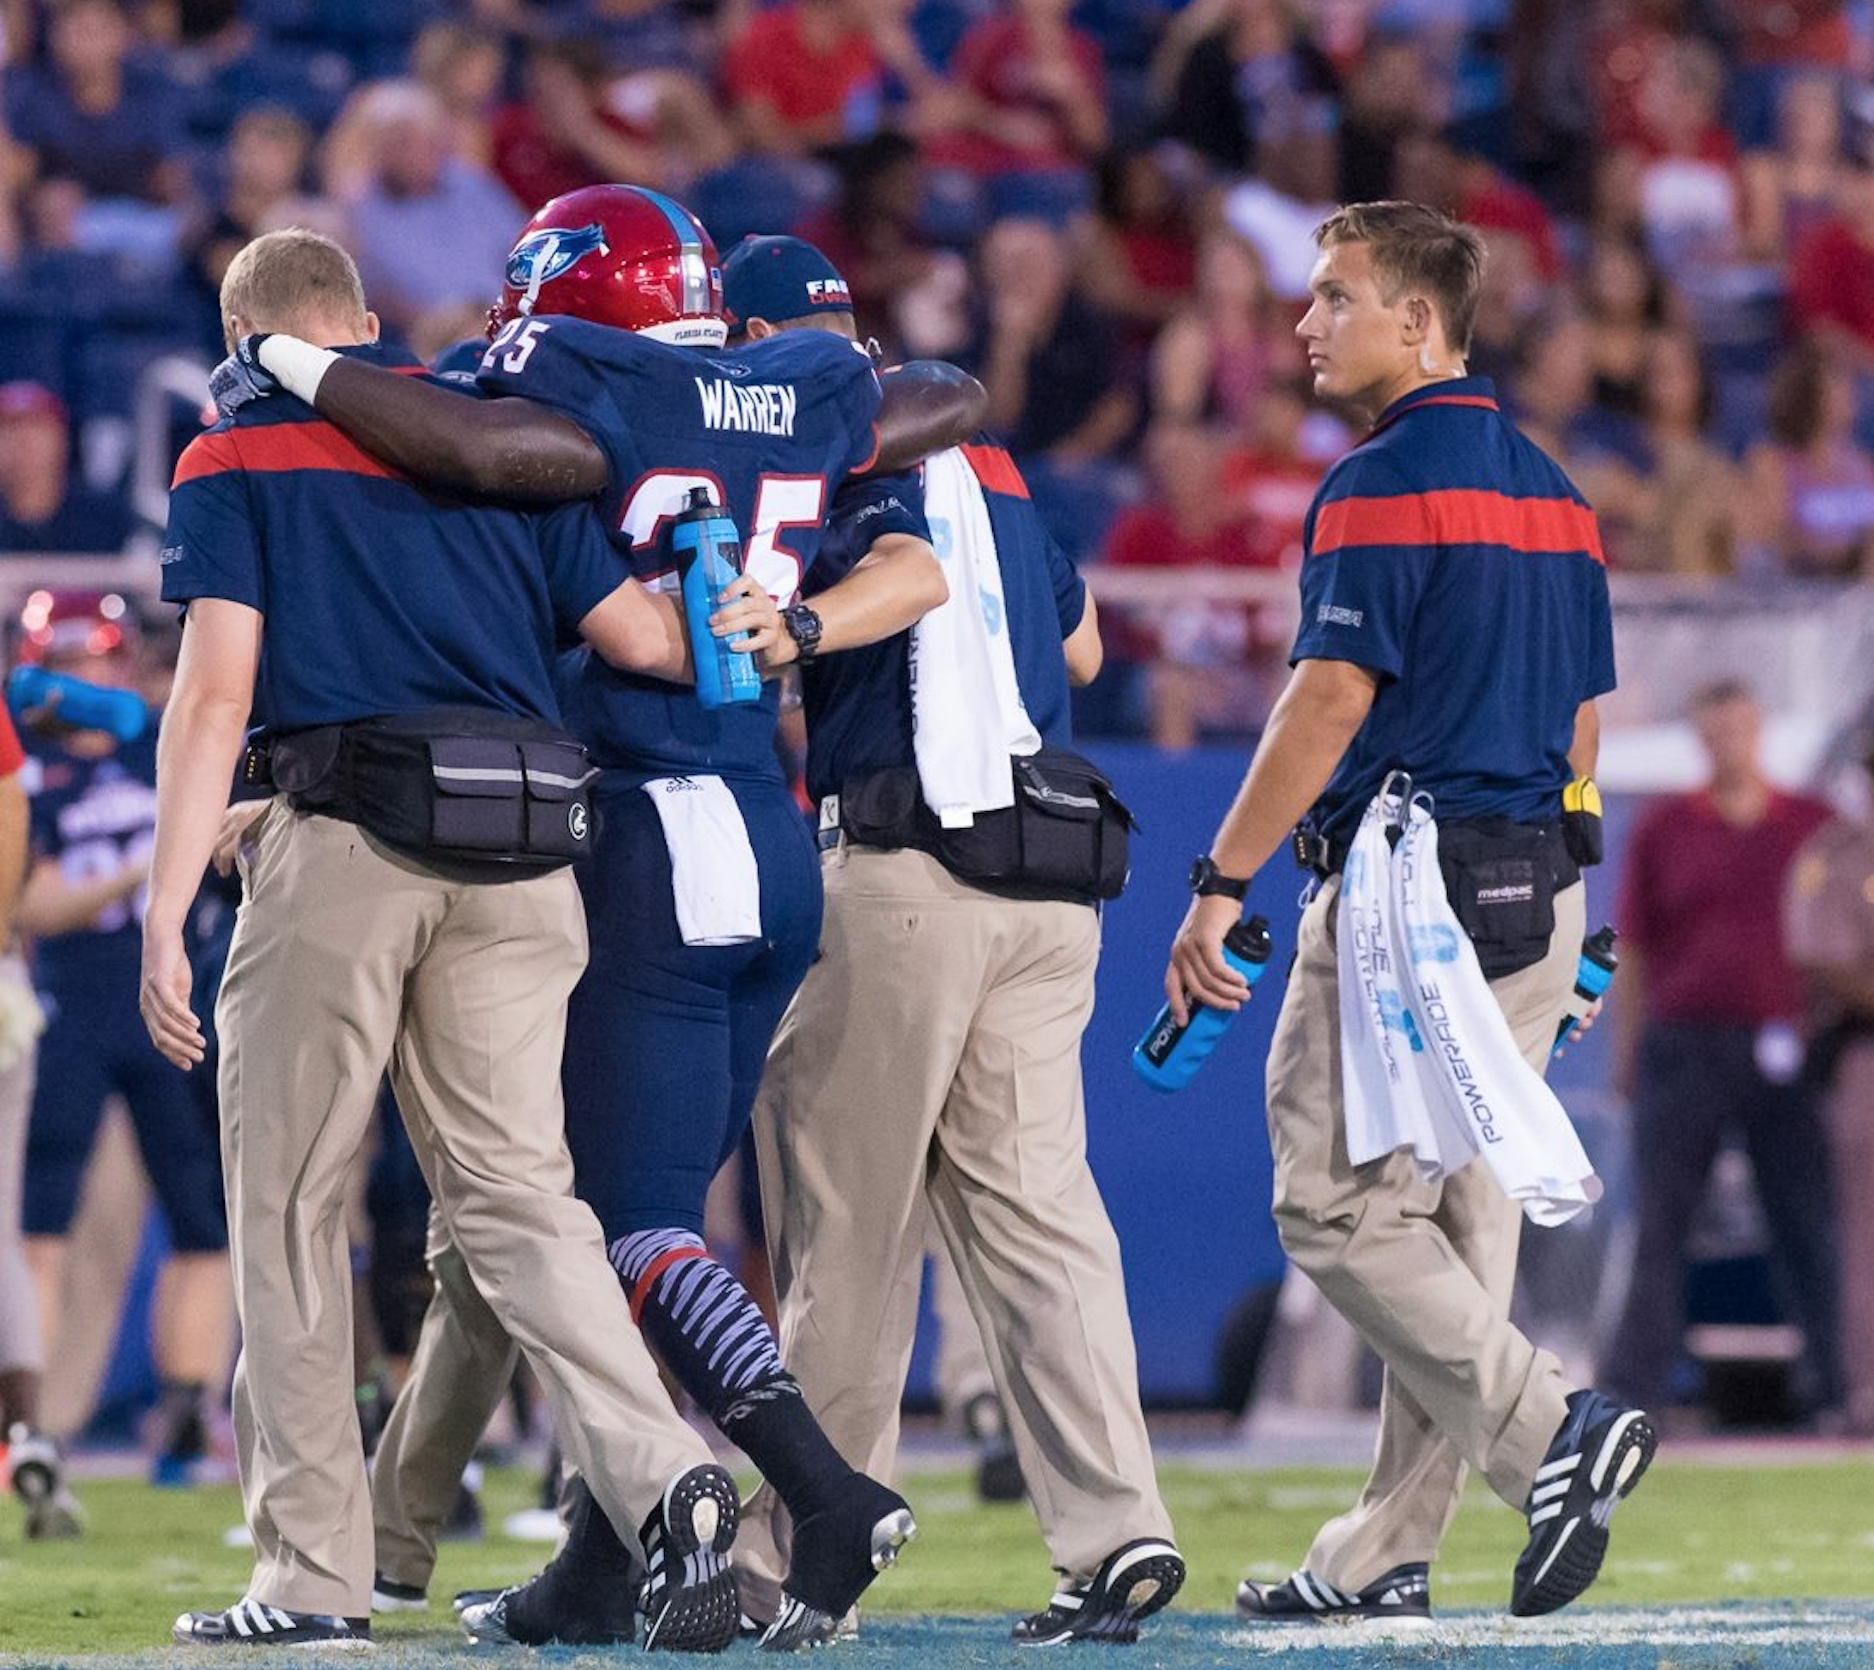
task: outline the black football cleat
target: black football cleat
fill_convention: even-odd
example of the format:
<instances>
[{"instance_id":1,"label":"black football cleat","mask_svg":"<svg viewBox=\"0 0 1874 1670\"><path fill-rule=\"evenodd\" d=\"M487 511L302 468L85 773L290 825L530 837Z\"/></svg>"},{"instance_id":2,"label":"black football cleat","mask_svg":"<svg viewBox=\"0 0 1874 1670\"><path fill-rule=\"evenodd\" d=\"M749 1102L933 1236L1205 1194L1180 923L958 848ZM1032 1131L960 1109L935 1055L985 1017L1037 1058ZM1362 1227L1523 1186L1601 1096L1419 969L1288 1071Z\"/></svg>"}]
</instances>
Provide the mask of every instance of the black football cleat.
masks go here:
<instances>
[{"instance_id":1,"label":"black football cleat","mask_svg":"<svg viewBox=\"0 0 1874 1670\"><path fill-rule=\"evenodd\" d=\"M536 1576L522 1584L490 1594L463 1594L456 1607L471 1641L526 1645L610 1646L631 1644L635 1638L642 1566L622 1542L583 1479L577 1479L567 1492L567 1537L560 1550Z\"/></svg>"},{"instance_id":2,"label":"black football cleat","mask_svg":"<svg viewBox=\"0 0 1874 1670\"><path fill-rule=\"evenodd\" d=\"M1236 1613L1241 1620L1253 1622L1282 1622L1360 1623L1365 1621L1430 1622L1429 1566L1425 1563L1408 1563L1397 1566L1357 1592L1341 1591L1303 1568L1276 1585L1245 1579L1236 1592Z\"/></svg>"},{"instance_id":3,"label":"black football cleat","mask_svg":"<svg viewBox=\"0 0 1874 1670\"><path fill-rule=\"evenodd\" d=\"M1061 1586L1047 1608L1015 1623L1011 1639L1022 1645L1051 1646L1079 1640L1128 1645L1137 1640L1139 1623L1167 1605L1185 1581L1186 1564L1173 1545L1156 1538L1131 1541L1108 1555L1090 1583Z\"/></svg>"},{"instance_id":4,"label":"black football cleat","mask_svg":"<svg viewBox=\"0 0 1874 1670\"><path fill-rule=\"evenodd\" d=\"M917 1525L908 1504L899 1494L867 1476L854 1473L831 1505L799 1521L794 1527L789 1571L782 1585L782 1607L760 1642L765 1651L787 1651L829 1643L873 1579L895 1564L903 1547L917 1535Z\"/></svg>"},{"instance_id":5,"label":"black football cleat","mask_svg":"<svg viewBox=\"0 0 1874 1670\"><path fill-rule=\"evenodd\" d=\"M1607 1551L1609 1522L1617 1503L1633 1490L1651 1462L1658 1440L1650 1416L1589 1389L1570 1394L1567 1414L1538 1469L1526 1509L1531 1534L1513 1574L1511 1613L1523 1617L1544 1615L1572 1602L1595 1581Z\"/></svg>"}]
</instances>

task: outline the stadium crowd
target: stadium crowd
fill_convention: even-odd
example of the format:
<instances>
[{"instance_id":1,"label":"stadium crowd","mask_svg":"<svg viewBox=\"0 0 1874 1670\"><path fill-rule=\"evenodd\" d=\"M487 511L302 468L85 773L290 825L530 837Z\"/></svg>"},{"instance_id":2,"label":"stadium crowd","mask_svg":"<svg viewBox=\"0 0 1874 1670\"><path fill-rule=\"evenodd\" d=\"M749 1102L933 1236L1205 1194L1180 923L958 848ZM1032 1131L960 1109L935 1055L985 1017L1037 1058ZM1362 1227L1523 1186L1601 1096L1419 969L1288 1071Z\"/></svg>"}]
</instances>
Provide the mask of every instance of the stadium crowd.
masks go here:
<instances>
[{"instance_id":1,"label":"stadium crowd","mask_svg":"<svg viewBox=\"0 0 1874 1670\"><path fill-rule=\"evenodd\" d=\"M0 0L6 47L0 213L0 552L116 552L130 539L131 370L170 353L219 358L222 279L250 239L288 226L321 229L352 252L388 343L429 361L475 338L518 230L535 204L591 182L628 179L681 196L728 254L745 236L794 230L830 256L887 359L944 358L970 368L1051 532L1085 566L1264 571L1292 591L1308 507L1357 425L1320 407L1294 325L1307 301L1312 230L1337 202L1406 197L1438 206L1485 232L1491 260L1469 366L1596 507L1609 568L1691 581L1867 583L1874 561L1874 18L1845 0L1357 0L1083 0L460 0L149 0ZM1151 735L1173 749L1265 716L1289 654L1291 618L1252 594L1223 606L1199 587L1110 617L1114 653L1145 669ZM158 1316L157 1474L193 1475L221 1389L227 1273L219 1224L177 1237ZM43 591L24 658L165 698L173 644L155 625L144 643L116 599L68 600ZM43 941L100 932L148 878L147 847L98 878L28 886L18 925ZM408 1185L399 1203L405 1248L379 1345L405 1356L425 1284ZM27 1202L40 1298L52 1318L72 1200ZM59 814L50 790L115 781L118 746L33 768L41 826ZM133 1008L75 1024L92 971L75 963L61 1023L83 1053L135 1018ZM152 1140L144 1157L174 1226L193 1199L182 1156ZM1864 1429L1868 1391L1815 1362L1809 1408L1851 1402ZM207 894L189 924L211 969L228 931ZM77 1505L66 1494L44 1506L43 1534L76 1534ZM1827 1237L1817 1232L1809 1297L1829 1311ZM153 1094L128 1067L103 1093ZM1660 1248L1655 1275L1676 1274L1677 1245ZM116 834L147 827L146 795ZM1751 1023L1796 1021L1773 1001ZM1781 872L1757 901L1774 916Z\"/></svg>"},{"instance_id":2,"label":"stadium crowd","mask_svg":"<svg viewBox=\"0 0 1874 1670\"><path fill-rule=\"evenodd\" d=\"M1861 576L1874 527L1874 113L1865 84L1874 44L1866 9L1840 0L1347 0L1307 6L1267 0L410 0L360 7L323 0L8 0L0 184L0 341L8 387L3 549L117 550L126 535L134 368L175 348L213 358L215 285L242 239L290 223L343 234L390 329L424 358L478 329L492 273L530 207L574 185L621 178L679 193L726 250L748 232L799 231L850 274L860 315L893 353L948 356L986 378L992 414L1071 554L1117 567L1292 569L1309 493L1349 439L1345 425L1307 405L1292 328L1306 274L1294 255L1328 203L1400 195L1441 204L1486 230L1493 273L1473 363L1595 503L1616 571L1696 577ZM1154 609L1115 623L1115 656L1160 667L1139 701L1162 744L1267 708L1273 652L1288 630L1255 601L1228 610Z\"/></svg>"}]
</instances>

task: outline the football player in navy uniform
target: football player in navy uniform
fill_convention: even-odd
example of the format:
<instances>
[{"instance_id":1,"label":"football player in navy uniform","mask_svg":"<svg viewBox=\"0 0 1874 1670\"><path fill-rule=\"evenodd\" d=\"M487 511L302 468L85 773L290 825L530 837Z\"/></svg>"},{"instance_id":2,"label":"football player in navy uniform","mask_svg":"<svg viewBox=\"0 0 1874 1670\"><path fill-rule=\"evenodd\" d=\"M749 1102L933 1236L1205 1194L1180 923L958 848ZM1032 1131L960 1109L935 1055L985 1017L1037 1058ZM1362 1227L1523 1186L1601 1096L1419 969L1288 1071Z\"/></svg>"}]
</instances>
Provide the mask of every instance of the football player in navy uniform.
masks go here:
<instances>
[{"instance_id":1,"label":"football player in navy uniform","mask_svg":"<svg viewBox=\"0 0 1874 1670\"><path fill-rule=\"evenodd\" d=\"M792 1562L763 1644L781 1649L823 1641L916 1527L902 1497L852 1468L823 1436L754 1302L702 1241L704 1194L746 1127L772 1032L815 953L822 904L816 852L775 757L776 690L749 704L705 709L692 689L618 672L578 655L562 669L562 715L601 766L599 847L582 875L593 956L570 1009L565 1071L568 1134L582 1195L596 1210L637 1320L679 1380L770 1480L794 1517ZM633 572L649 585L675 585L670 524L702 485L742 530L748 570L783 604L793 653L806 657L899 632L945 595L941 572L919 525L877 520L865 563L811 609L794 603L833 491L850 474L961 439L980 416L980 389L945 366L902 377L889 414L868 353L842 335L803 331L727 353L717 254L699 223L671 199L631 187L592 187L549 202L524 231L510 260L479 377L488 400L471 404L277 336L246 341L221 375L258 391L282 384L383 460L431 484L536 501L593 496ZM628 1636L630 1616L612 1614L626 1552L588 1503L578 1501L567 1546L540 1577L464 1613L471 1632L484 1639L591 1642ZM461 1456L426 1455L394 1418L385 1443L401 1464L452 1478ZM457 1337L474 1333L473 1298L444 1288ZM422 1343L409 1392L413 1410L435 1391ZM838 286L823 297L830 311L851 310Z\"/></svg>"},{"instance_id":2,"label":"football player in navy uniform","mask_svg":"<svg viewBox=\"0 0 1874 1670\"><path fill-rule=\"evenodd\" d=\"M26 729L34 853L16 923L35 942L34 975L46 1015L28 1138L22 1223L51 1355L65 1270L67 1239L108 1098L122 1096L167 1229L170 1253L159 1278L153 1327L156 1364L163 1388L154 1482L186 1485L205 1448L205 1400L229 1370L233 1306L212 1085L205 1088L171 1072L146 1035L137 1010L141 913L155 818L155 722L134 739L59 724L53 706L44 725ZM21 658L95 684L129 687L133 681L135 645L123 599L92 593L37 594L27 605ZM69 1499L59 1530L77 1528Z\"/></svg>"}]
</instances>

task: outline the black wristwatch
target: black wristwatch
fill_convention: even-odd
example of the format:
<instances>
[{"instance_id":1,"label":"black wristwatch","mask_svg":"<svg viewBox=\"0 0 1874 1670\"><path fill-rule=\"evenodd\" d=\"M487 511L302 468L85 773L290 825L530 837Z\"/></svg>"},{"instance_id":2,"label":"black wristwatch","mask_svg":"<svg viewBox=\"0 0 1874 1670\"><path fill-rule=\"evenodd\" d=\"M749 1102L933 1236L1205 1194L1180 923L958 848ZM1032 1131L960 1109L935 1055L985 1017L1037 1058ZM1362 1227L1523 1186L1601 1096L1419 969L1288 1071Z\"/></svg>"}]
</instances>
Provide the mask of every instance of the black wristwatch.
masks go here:
<instances>
[{"instance_id":1,"label":"black wristwatch","mask_svg":"<svg viewBox=\"0 0 1874 1670\"><path fill-rule=\"evenodd\" d=\"M1235 878L1222 873L1211 856L1205 853L1192 862L1188 881L1192 892L1196 897L1223 896L1239 902L1244 901L1252 878Z\"/></svg>"},{"instance_id":2,"label":"black wristwatch","mask_svg":"<svg viewBox=\"0 0 1874 1670\"><path fill-rule=\"evenodd\" d=\"M818 654L822 632L822 623L818 613L805 603L798 603L781 611L781 619L797 647L797 661L804 665L812 662Z\"/></svg>"}]
</instances>

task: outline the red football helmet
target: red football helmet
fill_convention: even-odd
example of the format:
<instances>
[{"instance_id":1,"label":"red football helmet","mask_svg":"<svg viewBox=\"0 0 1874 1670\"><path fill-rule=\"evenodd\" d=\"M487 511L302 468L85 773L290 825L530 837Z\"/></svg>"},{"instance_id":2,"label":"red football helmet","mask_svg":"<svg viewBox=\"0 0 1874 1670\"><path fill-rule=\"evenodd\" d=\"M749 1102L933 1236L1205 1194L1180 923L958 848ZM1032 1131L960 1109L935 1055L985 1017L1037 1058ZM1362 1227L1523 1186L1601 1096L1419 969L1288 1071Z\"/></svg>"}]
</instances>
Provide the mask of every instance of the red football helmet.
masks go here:
<instances>
[{"instance_id":1,"label":"red football helmet","mask_svg":"<svg viewBox=\"0 0 1874 1670\"><path fill-rule=\"evenodd\" d=\"M490 335L513 320L536 313L563 314L689 346L721 346L726 339L719 258L708 233L691 213L661 193L625 185L596 185L567 193L544 204L525 227L507 260L501 297L489 314Z\"/></svg>"}]
</instances>

